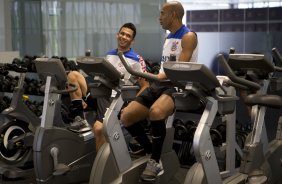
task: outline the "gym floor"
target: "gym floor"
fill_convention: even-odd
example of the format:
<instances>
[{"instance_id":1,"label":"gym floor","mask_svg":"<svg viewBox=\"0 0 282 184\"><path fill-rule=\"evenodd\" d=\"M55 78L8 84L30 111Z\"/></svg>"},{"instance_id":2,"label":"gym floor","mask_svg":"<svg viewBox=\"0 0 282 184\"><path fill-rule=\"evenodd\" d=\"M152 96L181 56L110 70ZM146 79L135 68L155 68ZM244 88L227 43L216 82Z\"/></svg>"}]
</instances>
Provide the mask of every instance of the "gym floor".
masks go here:
<instances>
[{"instance_id":1,"label":"gym floor","mask_svg":"<svg viewBox=\"0 0 282 184\"><path fill-rule=\"evenodd\" d=\"M1 175L0 178L0 183L3 184L36 184L36 180L32 170L25 176L27 177L15 179L14 180L10 179L1 178ZM181 184L183 183L188 170L184 168L180 168L178 172L177 172L175 176L168 184Z\"/></svg>"},{"instance_id":2,"label":"gym floor","mask_svg":"<svg viewBox=\"0 0 282 184\"><path fill-rule=\"evenodd\" d=\"M25 178L21 178L14 180L9 180L1 178L1 175L0 178L0 184L36 184L36 181L34 176L32 172L32 170ZM168 183L166 184L183 184L187 173L188 169L182 168L180 168L173 179ZM276 184L280 184L282 182L279 182ZM159 183L155 182L158 184L161 184ZM85 183L83 184L88 184L86 183Z\"/></svg>"},{"instance_id":3,"label":"gym floor","mask_svg":"<svg viewBox=\"0 0 282 184\"><path fill-rule=\"evenodd\" d=\"M9 179L1 177L1 174L0 177L0 183L3 184L36 184L36 180L34 175L33 170L30 170L25 177L16 179Z\"/></svg>"}]
</instances>

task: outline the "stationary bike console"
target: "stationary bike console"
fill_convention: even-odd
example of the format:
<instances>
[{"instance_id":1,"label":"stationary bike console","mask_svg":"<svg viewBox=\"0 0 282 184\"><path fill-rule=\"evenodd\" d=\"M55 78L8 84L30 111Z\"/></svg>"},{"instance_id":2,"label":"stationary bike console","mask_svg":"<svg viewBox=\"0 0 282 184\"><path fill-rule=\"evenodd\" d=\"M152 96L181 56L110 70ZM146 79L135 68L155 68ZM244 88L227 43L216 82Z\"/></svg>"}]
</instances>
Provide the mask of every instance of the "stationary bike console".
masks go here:
<instances>
[{"instance_id":1,"label":"stationary bike console","mask_svg":"<svg viewBox=\"0 0 282 184\"><path fill-rule=\"evenodd\" d=\"M220 86L219 82L212 72L204 65L195 63L179 62L165 62L163 65L166 76L172 81L183 82L181 81L185 82L189 81L190 82L194 82L200 85L205 89L207 90L211 90L215 88ZM188 70L189 71L189 75L187 75Z\"/></svg>"},{"instance_id":2,"label":"stationary bike console","mask_svg":"<svg viewBox=\"0 0 282 184\"><path fill-rule=\"evenodd\" d=\"M268 74L274 71L274 66L265 55L257 54L230 54L228 59L228 63L231 68L235 71L243 72L241 73L244 74L251 71L252 71L260 78L268 78Z\"/></svg>"},{"instance_id":3,"label":"stationary bike console","mask_svg":"<svg viewBox=\"0 0 282 184\"><path fill-rule=\"evenodd\" d=\"M104 58L94 57L82 57L77 60L77 62L79 66L83 71L92 76L99 75L101 75L105 77L112 82L118 84L119 81L122 76L122 74L118 72L116 68L105 59Z\"/></svg>"}]
</instances>

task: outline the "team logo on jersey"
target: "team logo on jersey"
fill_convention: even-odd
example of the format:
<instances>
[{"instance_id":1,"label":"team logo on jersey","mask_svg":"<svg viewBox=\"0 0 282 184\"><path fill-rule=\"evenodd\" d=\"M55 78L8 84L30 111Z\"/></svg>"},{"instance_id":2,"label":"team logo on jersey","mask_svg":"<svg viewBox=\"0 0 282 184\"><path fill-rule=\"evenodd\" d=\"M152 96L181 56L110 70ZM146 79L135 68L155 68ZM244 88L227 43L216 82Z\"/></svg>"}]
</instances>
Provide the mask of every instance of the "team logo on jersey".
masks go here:
<instances>
[{"instance_id":1,"label":"team logo on jersey","mask_svg":"<svg viewBox=\"0 0 282 184\"><path fill-rule=\"evenodd\" d=\"M137 58L139 58L139 62L141 65L143 72L146 71L146 67L144 59L141 57L143 56L137 55Z\"/></svg>"},{"instance_id":2,"label":"team logo on jersey","mask_svg":"<svg viewBox=\"0 0 282 184\"><path fill-rule=\"evenodd\" d=\"M172 41L171 51L175 51L177 48L179 42L178 41L174 41L173 43Z\"/></svg>"}]
</instances>

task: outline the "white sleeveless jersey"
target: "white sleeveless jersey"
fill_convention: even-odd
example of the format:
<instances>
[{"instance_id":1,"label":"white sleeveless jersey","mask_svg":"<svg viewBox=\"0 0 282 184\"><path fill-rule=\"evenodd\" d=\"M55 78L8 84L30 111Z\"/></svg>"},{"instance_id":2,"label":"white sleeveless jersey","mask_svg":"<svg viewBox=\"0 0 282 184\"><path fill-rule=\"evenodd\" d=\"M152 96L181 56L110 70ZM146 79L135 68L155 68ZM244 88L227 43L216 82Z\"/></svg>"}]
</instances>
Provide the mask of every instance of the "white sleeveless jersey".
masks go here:
<instances>
[{"instance_id":1,"label":"white sleeveless jersey","mask_svg":"<svg viewBox=\"0 0 282 184\"><path fill-rule=\"evenodd\" d=\"M184 25L181 25L183 26L174 33L175 34L170 33L167 37L164 44L163 48L161 64L160 73L164 73L162 64L167 61L178 61L179 59L180 53L182 52L182 48L181 43L183 36L187 33L192 31ZM198 58L198 42L197 45L193 52L192 56L189 62L197 62Z\"/></svg>"}]
</instances>

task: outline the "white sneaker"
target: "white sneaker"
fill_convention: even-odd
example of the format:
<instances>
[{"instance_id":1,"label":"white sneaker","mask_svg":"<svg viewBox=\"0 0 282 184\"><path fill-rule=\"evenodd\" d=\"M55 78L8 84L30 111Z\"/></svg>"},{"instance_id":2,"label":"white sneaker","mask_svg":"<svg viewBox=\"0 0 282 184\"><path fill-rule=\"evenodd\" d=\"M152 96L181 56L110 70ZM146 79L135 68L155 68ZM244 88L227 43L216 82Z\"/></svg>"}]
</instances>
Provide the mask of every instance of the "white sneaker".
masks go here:
<instances>
[{"instance_id":1,"label":"white sneaker","mask_svg":"<svg viewBox=\"0 0 282 184\"><path fill-rule=\"evenodd\" d=\"M68 128L72 131L80 133L90 131L91 129L90 125L89 124L86 120L81 118L80 116L76 116L74 120L74 122L70 123L70 126Z\"/></svg>"},{"instance_id":2,"label":"white sneaker","mask_svg":"<svg viewBox=\"0 0 282 184\"><path fill-rule=\"evenodd\" d=\"M160 161L158 164L155 160L151 159L148 159L150 160L147 163L147 165L141 176L141 180L144 181L155 181L157 177L162 175L164 172L163 166L161 160Z\"/></svg>"}]
</instances>

